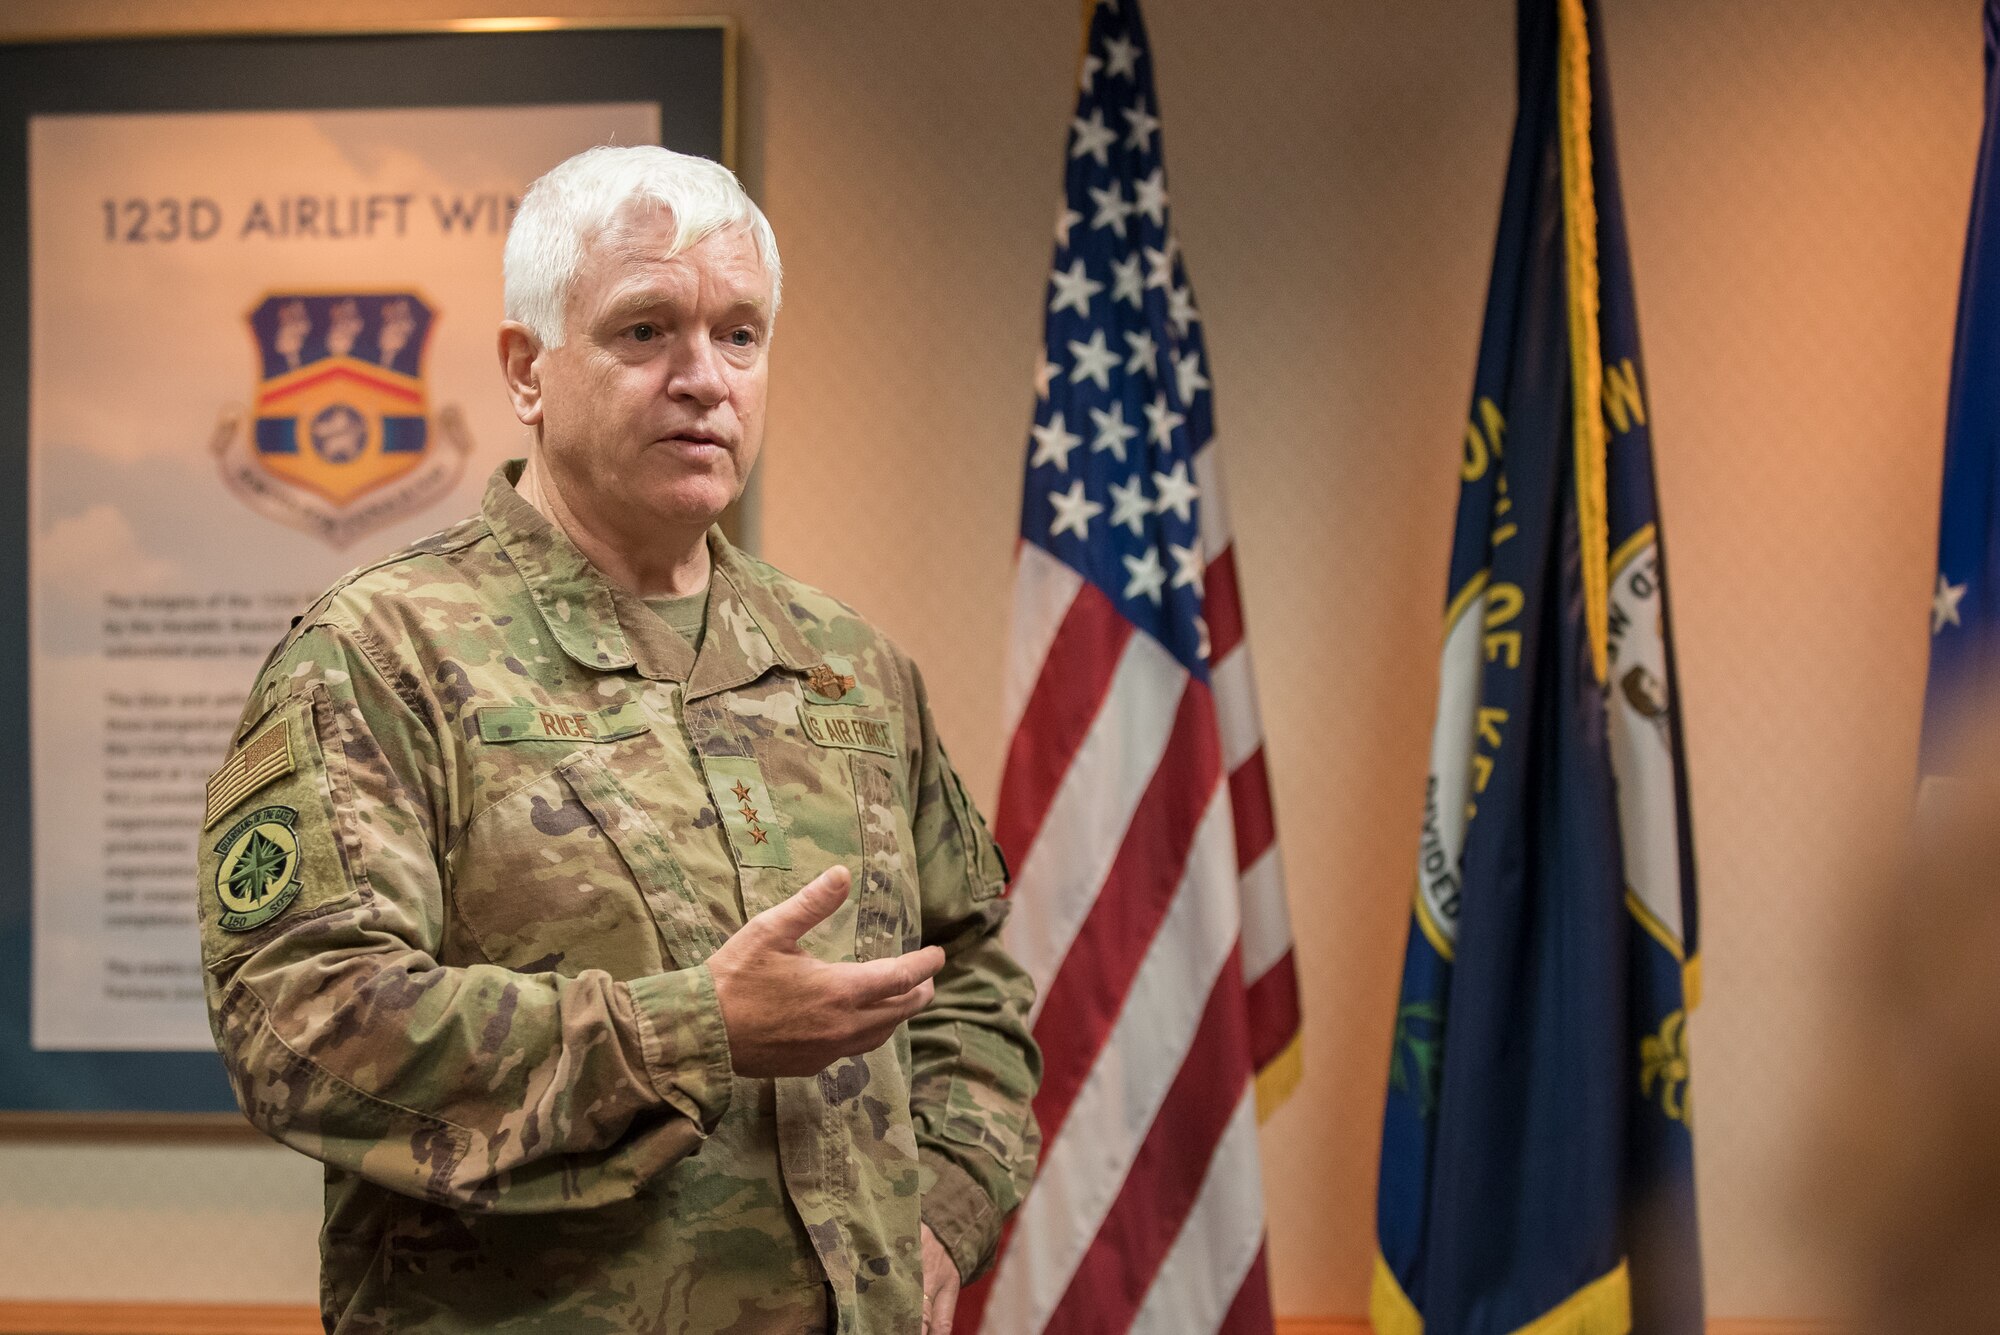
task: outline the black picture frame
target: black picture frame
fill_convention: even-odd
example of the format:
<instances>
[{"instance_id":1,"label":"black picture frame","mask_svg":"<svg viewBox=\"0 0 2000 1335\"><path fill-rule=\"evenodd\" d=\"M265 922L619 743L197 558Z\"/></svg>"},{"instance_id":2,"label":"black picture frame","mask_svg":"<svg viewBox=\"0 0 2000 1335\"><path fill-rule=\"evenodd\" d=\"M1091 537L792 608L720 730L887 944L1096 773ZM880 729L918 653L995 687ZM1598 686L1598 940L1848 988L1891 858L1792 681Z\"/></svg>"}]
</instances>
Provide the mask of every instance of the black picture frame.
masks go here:
<instances>
[{"instance_id":1,"label":"black picture frame","mask_svg":"<svg viewBox=\"0 0 2000 1335\"><path fill-rule=\"evenodd\" d=\"M507 106L616 102L656 102L665 146L735 165L736 28L728 19L686 19L624 24L540 19L419 26L389 30L152 36L106 40L53 40L0 46L0 472L17 483L0 489L0 766L18 776L11 799L0 804L0 1131L115 1129L140 1131L243 1126L218 1056L210 1052L38 1051L31 1046L33 851L29 678L29 422L30 362L28 139L30 117L49 114Z\"/></svg>"}]
</instances>

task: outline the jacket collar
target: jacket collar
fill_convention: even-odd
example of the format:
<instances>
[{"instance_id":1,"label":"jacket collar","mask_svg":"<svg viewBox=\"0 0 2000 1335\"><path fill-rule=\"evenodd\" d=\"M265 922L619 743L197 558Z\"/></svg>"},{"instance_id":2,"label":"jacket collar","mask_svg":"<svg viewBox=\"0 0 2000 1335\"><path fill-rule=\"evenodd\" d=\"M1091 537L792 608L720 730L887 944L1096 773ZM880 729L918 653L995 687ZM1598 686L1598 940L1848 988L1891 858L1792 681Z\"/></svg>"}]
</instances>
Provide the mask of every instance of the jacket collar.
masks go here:
<instances>
[{"instance_id":1,"label":"jacket collar","mask_svg":"<svg viewBox=\"0 0 2000 1335\"><path fill-rule=\"evenodd\" d=\"M775 664L803 674L820 658L797 628L772 583L776 572L740 553L714 525L707 533L711 570L707 628L699 655L637 596L615 585L601 573L559 527L551 523L515 490L525 461L511 459L490 477L481 514L525 584L552 636L568 656L583 667L604 672L635 669L648 678L687 682L690 699L752 682Z\"/></svg>"}]
</instances>

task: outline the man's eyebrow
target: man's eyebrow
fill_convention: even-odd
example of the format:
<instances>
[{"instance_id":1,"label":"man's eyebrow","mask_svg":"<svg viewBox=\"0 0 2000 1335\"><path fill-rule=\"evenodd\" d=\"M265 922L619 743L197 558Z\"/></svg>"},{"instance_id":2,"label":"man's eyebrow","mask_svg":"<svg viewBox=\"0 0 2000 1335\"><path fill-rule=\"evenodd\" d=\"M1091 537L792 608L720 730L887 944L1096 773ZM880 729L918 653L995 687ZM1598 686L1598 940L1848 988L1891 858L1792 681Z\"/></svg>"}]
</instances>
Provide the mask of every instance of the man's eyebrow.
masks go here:
<instances>
[{"instance_id":1,"label":"man's eyebrow","mask_svg":"<svg viewBox=\"0 0 2000 1335\"><path fill-rule=\"evenodd\" d=\"M638 289L615 298L605 309L601 318L605 323L613 323L649 311L678 305L674 296L659 289ZM743 297L731 302L725 311L725 317L745 313L753 314L760 319L768 320L770 312L769 300L761 297Z\"/></svg>"},{"instance_id":2,"label":"man's eyebrow","mask_svg":"<svg viewBox=\"0 0 2000 1335\"><path fill-rule=\"evenodd\" d=\"M634 290L618 297L605 309L603 318L609 322L647 311L674 304L673 298L661 289L648 289Z\"/></svg>"}]
</instances>

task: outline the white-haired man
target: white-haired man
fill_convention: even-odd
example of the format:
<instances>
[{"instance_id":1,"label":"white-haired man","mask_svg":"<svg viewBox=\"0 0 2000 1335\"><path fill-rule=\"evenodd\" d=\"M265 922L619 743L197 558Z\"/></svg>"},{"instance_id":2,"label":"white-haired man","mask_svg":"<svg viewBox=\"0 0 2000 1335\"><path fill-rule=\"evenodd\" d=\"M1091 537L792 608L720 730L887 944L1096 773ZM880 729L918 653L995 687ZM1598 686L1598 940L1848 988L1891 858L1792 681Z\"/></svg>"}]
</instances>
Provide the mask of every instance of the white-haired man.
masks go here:
<instances>
[{"instance_id":1,"label":"white-haired man","mask_svg":"<svg viewBox=\"0 0 2000 1335\"><path fill-rule=\"evenodd\" d=\"M915 666L848 607L733 549L712 523L741 492L759 451L781 268L770 226L724 168L644 146L594 149L560 165L529 188L508 237L500 362L533 452L495 473L479 515L345 579L308 610L262 672L209 795L199 883L211 1022L244 1111L261 1129L328 1165L321 1304L331 1332L947 1332L960 1281L983 1267L1033 1171L1039 1058L1025 1028L1031 984L999 945L1005 866L939 743Z\"/></svg>"}]
</instances>

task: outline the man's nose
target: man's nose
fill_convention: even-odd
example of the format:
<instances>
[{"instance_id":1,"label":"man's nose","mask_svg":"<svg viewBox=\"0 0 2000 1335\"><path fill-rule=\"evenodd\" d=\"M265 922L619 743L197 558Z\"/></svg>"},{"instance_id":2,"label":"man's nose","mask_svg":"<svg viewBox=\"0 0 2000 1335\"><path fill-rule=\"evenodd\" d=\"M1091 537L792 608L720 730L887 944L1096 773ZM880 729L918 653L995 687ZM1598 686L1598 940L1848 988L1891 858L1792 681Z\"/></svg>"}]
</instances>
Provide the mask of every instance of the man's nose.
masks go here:
<instances>
[{"instance_id":1,"label":"man's nose","mask_svg":"<svg viewBox=\"0 0 2000 1335\"><path fill-rule=\"evenodd\" d=\"M691 399L706 407L716 406L727 398L728 388L719 353L706 336L702 335L690 340L681 356L677 359L666 388L669 396L678 399Z\"/></svg>"}]
</instances>

